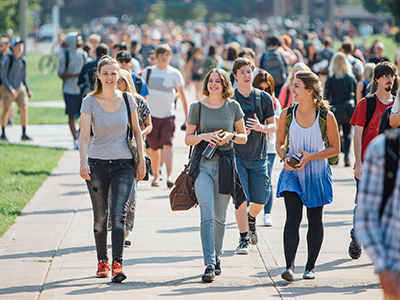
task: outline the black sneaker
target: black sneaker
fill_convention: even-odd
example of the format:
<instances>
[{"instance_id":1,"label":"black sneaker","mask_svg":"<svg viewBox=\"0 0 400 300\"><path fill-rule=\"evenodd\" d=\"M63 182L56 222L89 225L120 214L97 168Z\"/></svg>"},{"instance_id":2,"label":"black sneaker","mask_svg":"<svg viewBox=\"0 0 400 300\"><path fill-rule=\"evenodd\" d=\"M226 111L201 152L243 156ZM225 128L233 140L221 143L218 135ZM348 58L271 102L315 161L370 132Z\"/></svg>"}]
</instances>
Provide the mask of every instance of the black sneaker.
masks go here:
<instances>
[{"instance_id":1,"label":"black sneaker","mask_svg":"<svg viewBox=\"0 0 400 300\"><path fill-rule=\"evenodd\" d=\"M254 220L254 222L250 222L249 220L248 225L248 234L250 238L251 242L252 245L256 245L258 242L258 237L256 231L256 225Z\"/></svg>"},{"instance_id":2,"label":"black sneaker","mask_svg":"<svg viewBox=\"0 0 400 300\"><path fill-rule=\"evenodd\" d=\"M7 137L3 134L0 136L0 140L5 142L9 142L8 141Z\"/></svg>"},{"instance_id":3,"label":"black sneaker","mask_svg":"<svg viewBox=\"0 0 400 300\"><path fill-rule=\"evenodd\" d=\"M211 264L208 264L206 268L204 273L202 277L202 281L205 282L212 282L215 278L215 266Z\"/></svg>"},{"instance_id":4,"label":"black sneaker","mask_svg":"<svg viewBox=\"0 0 400 300\"><path fill-rule=\"evenodd\" d=\"M361 257L362 251L361 245L357 244L355 240L353 238L352 241L351 241L348 249L348 253L351 258L357 260L355 259L359 259Z\"/></svg>"},{"instance_id":5,"label":"black sneaker","mask_svg":"<svg viewBox=\"0 0 400 300\"><path fill-rule=\"evenodd\" d=\"M131 246L131 241L128 239L127 238L124 242L125 247L127 247Z\"/></svg>"},{"instance_id":6,"label":"black sneaker","mask_svg":"<svg viewBox=\"0 0 400 300\"><path fill-rule=\"evenodd\" d=\"M33 139L31 138L25 134L23 134L21 138L22 141L30 141Z\"/></svg>"},{"instance_id":7,"label":"black sneaker","mask_svg":"<svg viewBox=\"0 0 400 300\"><path fill-rule=\"evenodd\" d=\"M239 246L236 248L237 252L237 254L249 254L249 251L250 239L247 235L246 237L240 238L239 242Z\"/></svg>"},{"instance_id":8,"label":"black sneaker","mask_svg":"<svg viewBox=\"0 0 400 300\"><path fill-rule=\"evenodd\" d=\"M221 272L220 258L217 258L216 260L215 271L215 275L217 275L217 276L221 274L222 270Z\"/></svg>"}]
</instances>

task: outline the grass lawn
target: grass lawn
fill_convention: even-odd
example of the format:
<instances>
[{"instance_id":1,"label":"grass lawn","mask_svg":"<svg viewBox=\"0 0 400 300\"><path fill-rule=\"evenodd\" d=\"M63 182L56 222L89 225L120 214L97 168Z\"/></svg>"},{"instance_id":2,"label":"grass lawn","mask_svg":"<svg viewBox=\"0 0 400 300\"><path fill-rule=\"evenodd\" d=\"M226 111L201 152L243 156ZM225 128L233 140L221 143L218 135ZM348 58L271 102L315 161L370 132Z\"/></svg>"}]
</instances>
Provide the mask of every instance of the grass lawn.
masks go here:
<instances>
[{"instance_id":1,"label":"grass lawn","mask_svg":"<svg viewBox=\"0 0 400 300\"><path fill-rule=\"evenodd\" d=\"M58 162L65 150L49 148L44 148L32 146L8 144L3 144L0 148L0 156L1 160L0 173L0 238L13 223L15 219L30 200L38 189L56 166Z\"/></svg>"},{"instance_id":2,"label":"grass lawn","mask_svg":"<svg viewBox=\"0 0 400 300\"><path fill-rule=\"evenodd\" d=\"M28 107L28 125L47 124L68 124L68 118L65 113L65 109L61 108L41 107ZM20 124L20 115L17 107L15 105L14 109L14 113L16 117L14 123L16 124Z\"/></svg>"},{"instance_id":3,"label":"grass lawn","mask_svg":"<svg viewBox=\"0 0 400 300\"><path fill-rule=\"evenodd\" d=\"M38 65L40 58L44 55L38 54L28 54L27 59L27 79L29 87L33 94L33 98L29 101L36 101L59 100L63 100L62 89L62 80L58 76L55 69L55 72L49 75L43 75L39 70Z\"/></svg>"},{"instance_id":4,"label":"grass lawn","mask_svg":"<svg viewBox=\"0 0 400 300\"><path fill-rule=\"evenodd\" d=\"M373 44L375 40L381 41L385 46L384 56L385 56L393 63L395 63L395 58L398 46L397 44L392 37L388 37L385 35L376 34L367 38L363 38L359 37L354 38L353 41L357 46L361 45L365 43L365 47L370 48ZM336 41L333 47L335 50L339 50L341 46L341 41Z\"/></svg>"}]
</instances>

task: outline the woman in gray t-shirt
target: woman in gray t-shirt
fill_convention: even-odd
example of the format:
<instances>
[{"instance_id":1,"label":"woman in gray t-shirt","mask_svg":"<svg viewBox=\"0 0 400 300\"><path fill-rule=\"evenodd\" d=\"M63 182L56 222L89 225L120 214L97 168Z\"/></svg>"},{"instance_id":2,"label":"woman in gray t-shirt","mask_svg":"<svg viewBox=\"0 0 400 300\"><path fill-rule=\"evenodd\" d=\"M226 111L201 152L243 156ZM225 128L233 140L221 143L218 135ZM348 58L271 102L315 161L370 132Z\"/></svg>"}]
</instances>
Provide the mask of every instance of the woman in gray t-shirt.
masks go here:
<instances>
[{"instance_id":1,"label":"woman in gray t-shirt","mask_svg":"<svg viewBox=\"0 0 400 300\"><path fill-rule=\"evenodd\" d=\"M81 133L79 142L80 164L80 176L86 180L92 203L94 218L94 233L98 262L97 277L108 277L110 271L107 253L107 229L108 199L109 189L112 193L111 204L112 242L112 282L120 282L126 279L122 266L122 258L125 236L125 226L126 206L135 176L138 181L145 177L145 161L140 128L138 123L137 106L131 94L128 94L128 100L132 116L132 128L137 144L139 162L135 172L133 165L133 157L126 140L127 136L128 115L127 108L122 93L116 89L120 69L117 60L105 55L99 62L94 91L83 100L81 111ZM94 135L93 140L90 144L90 131L92 125Z\"/></svg>"}]
</instances>

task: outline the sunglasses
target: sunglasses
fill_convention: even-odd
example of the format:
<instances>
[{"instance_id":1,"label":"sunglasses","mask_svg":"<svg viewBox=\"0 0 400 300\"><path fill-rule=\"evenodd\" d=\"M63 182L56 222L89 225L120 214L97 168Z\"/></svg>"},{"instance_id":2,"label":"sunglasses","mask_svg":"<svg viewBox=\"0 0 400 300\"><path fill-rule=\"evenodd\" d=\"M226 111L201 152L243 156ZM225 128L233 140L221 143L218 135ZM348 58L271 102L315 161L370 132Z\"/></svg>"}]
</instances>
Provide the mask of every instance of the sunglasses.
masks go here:
<instances>
[{"instance_id":1,"label":"sunglasses","mask_svg":"<svg viewBox=\"0 0 400 300\"><path fill-rule=\"evenodd\" d=\"M270 94L271 94L271 90L270 87L265 88L265 89L260 86L260 87L257 88Z\"/></svg>"},{"instance_id":2,"label":"sunglasses","mask_svg":"<svg viewBox=\"0 0 400 300\"><path fill-rule=\"evenodd\" d=\"M119 59L118 62L122 64L123 63L128 63L132 60L130 59Z\"/></svg>"}]
</instances>

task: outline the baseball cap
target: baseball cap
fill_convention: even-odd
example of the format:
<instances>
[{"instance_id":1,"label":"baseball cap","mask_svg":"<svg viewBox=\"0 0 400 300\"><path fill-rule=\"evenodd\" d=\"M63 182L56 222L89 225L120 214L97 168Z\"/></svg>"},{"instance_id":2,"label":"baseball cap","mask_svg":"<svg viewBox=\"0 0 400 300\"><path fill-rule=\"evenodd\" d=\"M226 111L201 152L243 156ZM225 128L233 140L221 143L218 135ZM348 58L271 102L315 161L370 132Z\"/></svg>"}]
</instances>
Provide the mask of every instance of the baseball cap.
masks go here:
<instances>
[{"instance_id":1,"label":"baseball cap","mask_svg":"<svg viewBox=\"0 0 400 300\"><path fill-rule=\"evenodd\" d=\"M18 38L14 38L11 43L11 48L18 44L23 43L23 40L21 38L17 37Z\"/></svg>"},{"instance_id":2,"label":"baseball cap","mask_svg":"<svg viewBox=\"0 0 400 300\"><path fill-rule=\"evenodd\" d=\"M125 50L118 52L116 56L116 60L118 61L119 60L125 59L123 60L130 59L132 58L130 52Z\"/></svg>"}]
</instances>

